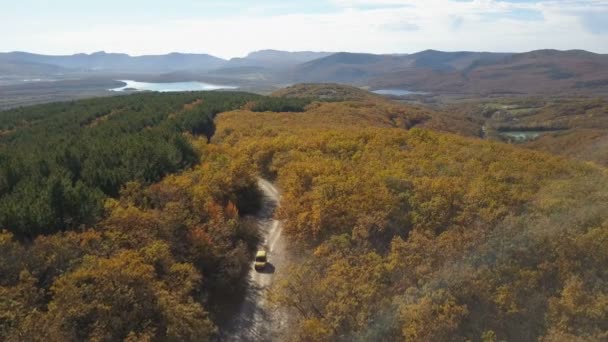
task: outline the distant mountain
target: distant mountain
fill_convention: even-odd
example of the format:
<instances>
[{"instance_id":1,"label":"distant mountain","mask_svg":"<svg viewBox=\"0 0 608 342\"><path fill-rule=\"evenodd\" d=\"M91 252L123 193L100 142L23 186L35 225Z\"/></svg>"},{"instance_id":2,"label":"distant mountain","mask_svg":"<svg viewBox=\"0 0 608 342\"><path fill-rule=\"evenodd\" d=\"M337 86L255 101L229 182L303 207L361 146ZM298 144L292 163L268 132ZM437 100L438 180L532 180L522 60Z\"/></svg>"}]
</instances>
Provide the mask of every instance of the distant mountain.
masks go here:
<instances>
[{"instance_id":1,"label":"distant mountain","mask_svg":"<svg viewBox=\"0 0 608 342\"><path fill-rule=\"evenodd\" d=\"M548 94L568 92L593 93L608 92L608 56L577 50L570 51L540 50L525 53L511 54L499 56L491 54L472 59L468 65L452 69L438 67L429 62L429 58L419 58L414 68L383 74L377 74L367 80L370 85L377 88L400 88L441 93L471 93L484 95L497 94Z\"/></svg>"},{"instance_id":2,"label":"distant mountain","mask_svg":"<svg viewBox=\"0 0 608 342\"><path fill-rule=\"evenodd\" d=\"M133 57L126 54L98 52L91 54L79 54L64 56L54 56L35 54L23 52L12 52L8 53L0 53L0 66L10 64L49 65L73 71L105 71L138 72L163 72L181 70L199 70L204 71L218 68L225 64L225 60L206 54L191 54L173 53L165 55L159 55L139 56Z\"/></svg>"},{"instance_id":3,"label":"distant mountain","mask_svg":"<svg viewBox=\"0 0 608 342\"><path fill-rule=\"evenodd\" d=\"M392 88L443 94L501 95L570 93L593 94L608 93L608 56L580 50L563 51L553 50L541 50L522 53L458 52L447 52L428 50L410 54L380 54L337 52L292 52L273 50L263 50L250 53L245 57L226 60L205 54L191 54L173 53L165 55L137 56L133 57L126 54L102 52L64 56L51 56L22 52L0 53L0 78L17 80L28 78L79 78L102 77L109 79L119 79L125 77L142 80L154 79L163 81L216 80L226 83L272 86L300 83L338 83L369 87L373 89Z\"/></svg>"},{"instance_id":4,"label":"distant mountain","mask_svg":"<svg viewBox=\"0 0 608 342\"><path fill-rule=\"evenodd\" d=\"M495 62L511 55L512 54L473 52L444 52L432 50L428 50L417 53L406 55L377 55L362 53L338 53L300 65L295 77L299 81L362 81L367 78L376 76L380 74L398 72L403 70L422 69L429 69L439 71L465 70L476 63L484 63Z\"/></svg>"},{"instance_id":5,"label":"distant mountain","mask_svg":"<svg viewBox=\"0 0 608 342\"><path fill-rule=\"evenodd\" d=\"M292 82L336 82L370 86L377 89L384 88L393 88L442 93L509 94L527 93L538 94L569 91L573 92L608 91L608 56L577 50L567 51L541 50L524 53L452 52L427 50L418 53L407 55L378 55L359 53L338 53L302 64L296 67L291 76Z\"/></svg>"},{"instance_id":6,"label":"distant mountain","mask_svg":"<svg viewBox=\"0 0 608 342\"><path fill-rule=\"evenodd\" d=\"M354 53L340 52L328 56L305 64L304 67L309 67L313 68L315 67L332 66L341 64L348 65L368 65L380 63L386 63L392 60L401 59L403 58L398 56L379 55L363 53Z\"/></svg>"},{"instance_id":7,"label":"distant mountain","mask_svg":"<svg viewBox=\"0 0 608 342\"><path fill-rule=\"evenodd\" d=\"M429 68L435 70L441 70L445 71L456 70L464 70L479 64L496 62L512 55L513 54L507 53L469 52L445 52L433 50L427 50L407 56L413 61L413 65L418 68Z\"/></svg>"},{"instance_id":8,"label":"distant mountain","mask_svg":"<svg viewBox=\"0 0 608 342\"><path fill-rule=\"evenodd\" d=\"M223 66L227 69L235 68L258 67L272 69L291 67L317 59L331 55L333 53L325 52L312 52L308 51L292 52L273 50L263 50L259 51L253 52L242 58L233 58Z\"/></svg>"},{"instance_id":9,"label":"distant mountain","mask_svg":"<svg viewBox=\"0 0 608 342\"><path fill-rule=\"evenodd\" d=\"M33 63L25 61L14 60L2 61L0 59L0 75L4 76L15 75L20 75L24 77L43 77L48 75L59 74L66 70L56 65L52 65L41 63Z\"/></svg>"},{"instance_id":10,"label":"distant mountain","mask_svg":"<svg viewBox=\"0 0 608 342\"><path fill-rule=\"evenodd\" d=\"M411 62L408 56L386 55L378 55L363 53L350 53L342 52L318 59L299 65L294 71L292 76L295 82L339 82L354 83L365 80L375 75L406 68L411 66Z\"/></svg>"},{"instance_id":11,"label":"distant mountain","mask_svg":"<svg viewBox=\"0 0 608 342\"><path fill-rule=\"evenodd\" d=\"M0 53L0 72L5 75L27 75L31 74L53 76L69 73L124 73L128 74L145 73L155 73L160 74L185 71L209 73L234 78L250 79L254 78L273 79L277 71L293 68L298 65L316 59L328 56L332 54L327 52L292 52L273 50L263 50L251 53L243 58L234 58L229 61L206 54L190 54L174 53L163 55L132 56L120 53L97 52L92 54L78 54L62 56L54 56L20 52Z\"/></svg>"}]
</instances>

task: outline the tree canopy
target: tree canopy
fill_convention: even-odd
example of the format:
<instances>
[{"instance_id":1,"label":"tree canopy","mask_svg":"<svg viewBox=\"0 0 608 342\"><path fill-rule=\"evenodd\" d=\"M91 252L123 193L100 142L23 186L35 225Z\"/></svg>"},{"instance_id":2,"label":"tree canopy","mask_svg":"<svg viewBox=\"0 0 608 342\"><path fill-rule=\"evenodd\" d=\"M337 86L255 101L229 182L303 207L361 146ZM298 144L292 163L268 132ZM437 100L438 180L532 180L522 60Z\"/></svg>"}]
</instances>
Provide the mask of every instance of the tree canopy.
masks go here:
<instances>
[{"instance_id":1,"label":"tree canopy","mask_svg":"<svg viewBox=\"0 0 608 342\"><path fill-rule=\"evenodd\" d=\"M283 192L279 214L298 261L274 288L272 301L298 317L287 339L306 341L400 340L410 341L601 340L608 338L608 313L606 303L608 276L602 263L608 260L606 249L599 246L608 236L608 175L603 168L508 145L415 128L406 130L425 117L414 107L403 106L386 113L382 106L367 102L310 104L305 113L252 113L240 110L219 115L214 140L242 152L263 174L276 180Z\"/></svg>"},{"instance_id":2,"label":"tree canopy","mask_svg":"<svg viewBox=\"0 0 608 342\"><path fill-rule=\"evenodd\" d=\"M282 220L293 260L286 274L278 274L268 301L297 318L285 339L297 341L442 341L523 341L606 340L608 336L608 209L608 173L604 167L508 145L448 133L471 135L471 125L426 108L399 104L371 97L339 102L273 99L242 93L184 93L180 94L146 94L39 106L0 113L0 275L0 340L203 341L216 338L222 305L242 287L258 240L258 231L243 216L258 210L261 198L256 179L261 175L277 183L283 194L276 216Z\"/></svg>"},{"instance_id":3,"label":"tree canopy","mask_svg":"<svg viewBox=\"0 0 608 342\"><path fill-rule=\"evenodd\" d=\"M211 136L214 130L213 118L216 113L241 107L258 96L244 93L209 93L145 94L28 107L0 113L0 152L0 225L22 237L32 237L92 224L100 216L104 198L117 196L122 186L131 180L148 184L159 180L164 176L194 165L198 162L198 154L183 133Z\"/></svg>"}]
</instances>

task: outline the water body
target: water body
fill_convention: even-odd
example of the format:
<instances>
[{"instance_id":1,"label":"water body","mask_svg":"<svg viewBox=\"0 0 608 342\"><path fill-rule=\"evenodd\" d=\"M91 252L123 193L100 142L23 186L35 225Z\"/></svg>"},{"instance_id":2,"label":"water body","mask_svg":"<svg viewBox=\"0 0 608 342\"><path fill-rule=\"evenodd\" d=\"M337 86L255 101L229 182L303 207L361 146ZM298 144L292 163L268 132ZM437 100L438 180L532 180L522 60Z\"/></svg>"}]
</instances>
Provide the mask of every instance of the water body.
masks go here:
<instances>
[{"instance_id":1,"label":"water body","mask_svg":"<svg viewBox=\"0 0 608 342\"><path fill-rule=\"evenodd\" d=\"M536 139L543 135L551 133L559 132L562 130L546 130L544 131L507 131L499 132L499 136L500 135L507 138L512 141L517 142L524 142Z\"/></svg>"},{"instance_id":2,"label":"water body","mask_svg":"<svg viewBox=\"0 0 608 342\"><path fill-rule=\"evenodd\" d=\"M231 86L210 84L202 82L182 82L160 83L139 82L131 80L119 80L127 85L125 86L108 90L119 92L131 90L142 91L169 92L196 91L207 91L223 89L236 89L239 87Z\"/></svg>"},{"instance_id":3,"label":"water body","mask_svg":"<svg viewBox=\"0 0 608 342\"><path fill-rule=\"evenodd\" d=\"M400 89L380 89L382 90L378 90L372 91L373 93L381 95L406 96L409 95L416 95L425 94L427 93L406 90Z\"/></svg>"}]
</instances>

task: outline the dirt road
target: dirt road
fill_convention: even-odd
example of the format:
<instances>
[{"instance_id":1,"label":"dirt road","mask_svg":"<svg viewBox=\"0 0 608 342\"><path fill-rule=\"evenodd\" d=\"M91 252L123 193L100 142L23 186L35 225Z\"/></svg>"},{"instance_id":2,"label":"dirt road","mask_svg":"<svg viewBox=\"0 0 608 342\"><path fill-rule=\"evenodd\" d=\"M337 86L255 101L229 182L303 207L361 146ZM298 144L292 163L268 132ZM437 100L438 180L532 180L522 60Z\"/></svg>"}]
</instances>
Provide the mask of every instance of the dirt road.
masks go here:
<instances>
[{"instance_id":1,"label":"dirt road","mask_svg":"<svg viewBox=\"0 0 608 342\"><path fill-rule=\"evenodd\" d=\"M269 288L272 284L276 274L280 274L284 270L283 267L286 263L286 250L285 241L282 235L282 226L280 221L274 219L273 215L280 202L280 194L277 188L271 183L260 178L257 183L264 195L262 208L256 217L262 242L259 248L268 251L268 258L269 264L263 272L256 272L253 267L253 259L247 280L248 284L245 297L233 321L227 323L220 340L225 341L270 341L277 340L277 336L286 323L285 317L278 311L269 309L266 297Z\"/></svg>"}]
</instances>

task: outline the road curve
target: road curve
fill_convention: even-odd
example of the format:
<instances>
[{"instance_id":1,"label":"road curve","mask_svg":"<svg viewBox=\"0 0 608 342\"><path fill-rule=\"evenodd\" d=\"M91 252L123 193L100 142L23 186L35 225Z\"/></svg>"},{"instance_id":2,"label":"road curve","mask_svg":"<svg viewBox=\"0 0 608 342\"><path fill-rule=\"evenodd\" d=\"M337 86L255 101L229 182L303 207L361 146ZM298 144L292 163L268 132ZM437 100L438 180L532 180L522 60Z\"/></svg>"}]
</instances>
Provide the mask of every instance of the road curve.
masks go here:
<instances>
[{"instance_id":1,"label":"road curve","mask_svg":"<svg viewBox=\"0 0 608 342\"><path fill-rule=\"evenodd\" d=\"M244 299L232 321L227 323L220 337L220 341L272 341L277 339L277 335L285 324L285 320L279 312L270 310L266 298L268 290L273 283L275 274L282 272L283 266L286 262L286 254L285 241L282 235L282 222L273 218L274 212L280 203L280 194L277 188L270 182L260 178L257 183L264 196L262 207L256 217L256 221L261 239L260 249L265 249L268 253L269 266L262 272L255 272L252 261L247 280L247 289Z\"/></svg>"}]
</instances>

